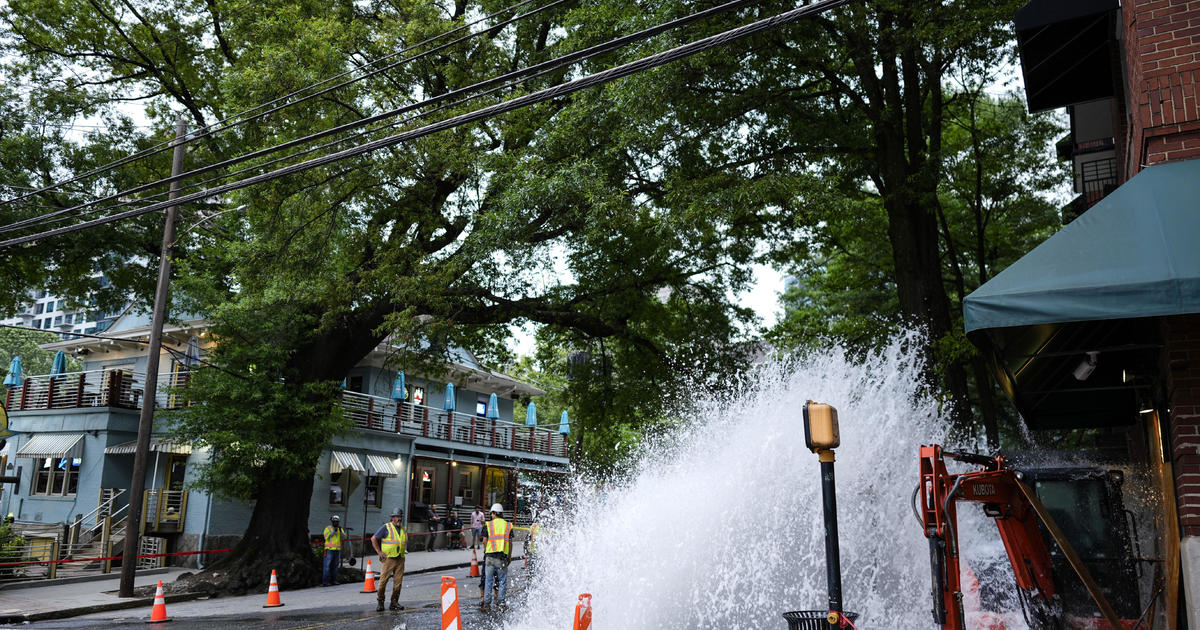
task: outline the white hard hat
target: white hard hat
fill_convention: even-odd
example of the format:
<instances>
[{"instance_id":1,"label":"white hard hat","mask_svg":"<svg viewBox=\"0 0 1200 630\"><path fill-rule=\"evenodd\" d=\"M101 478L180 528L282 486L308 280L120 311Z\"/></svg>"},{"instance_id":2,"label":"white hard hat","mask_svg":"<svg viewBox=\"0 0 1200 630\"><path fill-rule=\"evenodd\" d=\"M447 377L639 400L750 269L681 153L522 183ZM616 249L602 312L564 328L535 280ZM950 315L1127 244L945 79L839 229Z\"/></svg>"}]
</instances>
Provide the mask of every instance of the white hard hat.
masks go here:
<instances>
[{"instance_id":1,"label":"white hard hat","mask_svg":"<svg viewBox=\"0 0 1200 630\"><path fill-rule=\"evenodd\" d=\"M494 513L502 513L503 511L502 505L500 503L496 503L491 506L491 507L490 511Z\"/></svg>"},{"instance_id":2,"label":"white hard hat","mask_svg":"<svg viewBox=\"0 0 1200 630\"><path fill-rule=\"evenodd\" d=\"M332 515L331 518L332 521L340 521L340 517L337 515Z\"/></svg>"}]
</instances>

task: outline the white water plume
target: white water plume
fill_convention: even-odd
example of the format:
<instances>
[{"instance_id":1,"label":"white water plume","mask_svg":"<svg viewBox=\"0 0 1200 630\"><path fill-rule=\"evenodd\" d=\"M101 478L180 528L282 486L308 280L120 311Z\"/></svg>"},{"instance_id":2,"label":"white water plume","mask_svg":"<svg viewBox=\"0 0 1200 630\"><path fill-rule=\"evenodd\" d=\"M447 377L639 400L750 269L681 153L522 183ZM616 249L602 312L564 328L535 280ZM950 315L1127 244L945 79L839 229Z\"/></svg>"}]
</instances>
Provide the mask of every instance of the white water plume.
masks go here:
<instances>
[{"instance_id":1,"label":"white water plume","mask_svg":"<svg viewBox=\"0 0 1200 630\"><path fill-rule=\"evenodd\" d=\"M578 485L570 514L553 513L540 540L540 570L504 627L510 630L570 628L579 593L592 593L593 627L603 629L787 628L783 611L827 609L822 491L818 458L805 448L801 409L807 399L833 404L839 410L841 446L836 452L836 479L844 609L860 613L858 628L932 627L928 545L909 502L918 481L919 445L944 441L946 422L939 415L937 402L921 390L920 360L913 350L921 339L909 333L862 361L852 361L837 347L787 366L768 366L745 392L695 404L695 423L667 447L649 448L628 470L626 483L615 486ZM980 530L980 539L996 538L991 520L962 514L961 532ZM1001 561L1004 550L997 544L982 554ZM971 555L970 543L964 535L964 555Z\"/></svg>"}]
</instances>

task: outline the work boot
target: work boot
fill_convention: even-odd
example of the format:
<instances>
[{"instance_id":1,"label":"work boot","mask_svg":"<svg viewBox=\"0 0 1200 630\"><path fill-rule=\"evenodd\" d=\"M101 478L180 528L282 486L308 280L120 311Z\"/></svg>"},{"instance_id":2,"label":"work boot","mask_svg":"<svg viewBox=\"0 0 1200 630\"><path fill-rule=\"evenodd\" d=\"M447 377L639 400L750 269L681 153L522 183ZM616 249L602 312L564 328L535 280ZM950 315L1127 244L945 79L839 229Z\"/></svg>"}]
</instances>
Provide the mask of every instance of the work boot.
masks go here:
<instances>
[{"instance_id":1,"label":"work boot","mask_svg":"<svg viewBox=\"0 0 1200 630\"><path fill-rule=\"evenodd\" d=\"M485 602L480 605L480 611L485 614L490 613L491 611L491 607L489 603Z\"/></svg>"},{"instance_id":2,"label":"work boot","mask_svg":"<svg viewBox=\"0 0 1200 630\"><path fill-rule=\"evenodd\" d=\"M390 605L390 610L395 611L399 611L404 610L404 606L398 604L398 602L393 601Z\"/></svg>"},{"instance_id":3,"label":"work boot","mask_svg":"<svg viewBox=\"0 0 1200 630\"><path fill-rule=\"evenodd\" d=\"M378 600L377 602L377 606L376 610L377 612L381 612L385 610L383 600Z\"/></svg>"}]
</instances>

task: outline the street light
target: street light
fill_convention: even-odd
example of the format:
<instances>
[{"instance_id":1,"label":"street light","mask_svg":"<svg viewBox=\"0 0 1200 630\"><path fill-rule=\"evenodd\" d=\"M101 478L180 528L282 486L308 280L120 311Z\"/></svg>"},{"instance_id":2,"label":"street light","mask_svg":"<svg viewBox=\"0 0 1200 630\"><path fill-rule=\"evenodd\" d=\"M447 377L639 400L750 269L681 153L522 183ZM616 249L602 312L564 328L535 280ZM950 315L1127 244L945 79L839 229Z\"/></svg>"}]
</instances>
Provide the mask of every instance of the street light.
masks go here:
<instances>
[{"instance_id":1,"label":"street light","mask_svg":"<svg viewBox=\"0 0 1200 630\"><path fill-rule=\"evenodd\" d=\"M843 609L836 507L836 494L834 468L834 451L840 444L837 410L831 405L808 400L803 407L803 413L806 447L816 453L820 460L824 511L828 604L828 621L830 625L839 624L843 615Z\"/></svg>"}]
</instances>

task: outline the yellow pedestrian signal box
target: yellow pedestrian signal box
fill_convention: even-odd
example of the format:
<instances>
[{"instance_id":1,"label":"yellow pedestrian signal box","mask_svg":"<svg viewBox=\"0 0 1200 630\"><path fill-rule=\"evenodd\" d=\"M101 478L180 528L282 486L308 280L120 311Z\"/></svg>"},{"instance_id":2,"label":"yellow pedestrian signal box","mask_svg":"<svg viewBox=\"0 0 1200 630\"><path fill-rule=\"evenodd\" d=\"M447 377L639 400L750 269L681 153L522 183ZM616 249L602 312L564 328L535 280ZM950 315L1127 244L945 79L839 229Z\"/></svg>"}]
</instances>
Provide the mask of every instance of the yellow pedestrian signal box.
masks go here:
<instances>
[{"instance_id":1,"label":"yellow pedestrian signal box","mask_svg":"<svg viewBox=\"0 0 1200 630\"><path fill-rule=\"evenodd\" d=\"M804 404L803 413L806 447L815 452L840 447L840 438L836 408L828 404L815 402L810 400Z\"/></svg>"}]
</instances>

